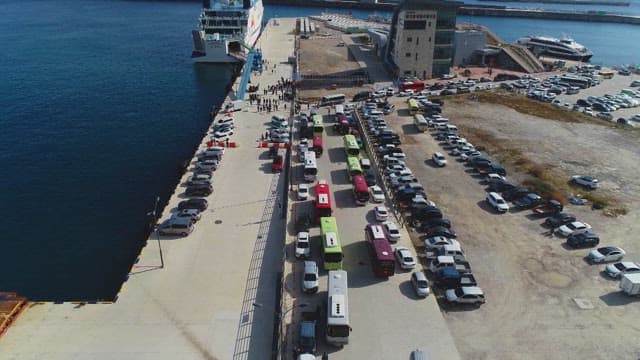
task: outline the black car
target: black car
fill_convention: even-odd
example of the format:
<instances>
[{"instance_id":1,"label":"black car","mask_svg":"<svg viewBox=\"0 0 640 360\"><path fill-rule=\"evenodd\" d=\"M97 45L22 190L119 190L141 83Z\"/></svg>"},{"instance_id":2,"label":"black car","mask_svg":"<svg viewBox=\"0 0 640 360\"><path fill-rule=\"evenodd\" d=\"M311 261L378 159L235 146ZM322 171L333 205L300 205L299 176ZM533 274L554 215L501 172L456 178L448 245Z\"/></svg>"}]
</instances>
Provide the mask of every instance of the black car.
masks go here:
<instances>
[{"instance_id":1,"label":"black car","mask_svg":"<svg viewBox=\"0 0 640 360\"><path fill-rule=\"evenodd\" d=\"M511 183L506 180L497 180L495 181L490 183L488 187L488 190L492 192L505 192L515 188L517 186Z\"/></svg>"},{"instance_id":2,"label":"black car","mask_svg":"<svg viewBox=\"0 0 640 360\"><path fill-rule=\"evenodd\" d=\"M181 201L178 205L178 210L191 209L196 209L202 212L203 211L207 209L208 205L208 203L206 199L200 198L193 198L187 200Z\"/></svg>"},{"instance_id":3,"label":"black car","mask_svg":"<svg viewBox=\"0 0 640 360\"><path fill-rule=\"evenodd\" d=\"M210 185L196 185L192 186L188 186L185 191L185 195L188 196L206 196L210 195L213 191L213 187Z\"/></svg>"},{"instance_id":4,"label":"black car","mask_svg":"<svg viewBox=\"0 0 640 360\"><path fill-rule=\"evenodd\" d=\"M502 194L503 199L507 201L514 201L524 197L531 192L530 191L530 190L526 188L521 187L517 187L507 191L504 191Z\"/></svg>"},{"instance_id":5,"label":"black car","mask_svg":"<svg viewBox=\"0 0 640 360\"><path fill-rule=\"evenodd\" d=\"M374 172L370 169L366 169L365 171L364 169L364 175L367 186L371 186L376 185L376 177Z\"/></svg>"},{"instance_id":6,"label":"black car","mask_svg":"<svg viewBox=\"0 0 640 360\"><path fill-rule=\"evenodd\" d=\"M377 143L381 145L392 144L398 146L396 145L401 145L401 142L398 136L396 135L392 136L382 136L379 138L378 139Z\"/></svg>"},{"instance_id":7,"label":"black car","mask_svg":"<svg viewBox=\"0 0 640 360\"><path fill-rule=\"evenodd\" d=\"M427 228L443 227L448 228L450 229L452 225L450 220L445 218L438 218L436 219L432 219L426 222L424 225Z\"/></svg>"},{"instance_id":8,"label":"black car","mask_svg":"<svg viewBox=\"0 0 640 360\"><path fill-rule=\"evenodd\" d=\"M599 237L594 233L587 231L582 233L569 235L566 242L568 246L574 248L578 248L593 247L599 245Z\"/></svg>"},{"instance_id":9,"label":"black car","mask_svg":"<svg viewBox=\"0 0 640 360\"><path fill-rule=\"evenodd\" d=\"M476 156L467 160L467 164L470 166L474 167L481 164L487 164L487 165L491 164L491 160L486 158L482 156Z\"/></svg>"},{"instance_id":10,"label":"black car","mask_svg":"<svg viewBox=\"0 0 640 360\"><path fill-rule=\"evenodd\" d=\"M437 236L443 236L447 238L456 238L457 236L456 232L452 229L441 226L437 226L431 228L426 231L426 236L427 238Z\"/></svg>"},{"instance_id":11,"label":"black car","mask_svg":"<svg viewBox=\"0 0 640 360\"><path fill-rule=\"evenodd\" d=\"M529 193L514 202L515 206L521 209L529 209L534 207L538 205L542 202L542 198L537 194L533 193Z\"/></svg>"},{"instance_id":12,"label":"black car","mask_svg":"<svg viewBox=\"0 0 640 360\"><path fill-rule=\"evenodd\" d=\"M544 223L545 226L552 228L556 228L576 221L576 216L572 214L568 213L561 212L559 213L546 219Z\"/></svg>"}]
</instances>

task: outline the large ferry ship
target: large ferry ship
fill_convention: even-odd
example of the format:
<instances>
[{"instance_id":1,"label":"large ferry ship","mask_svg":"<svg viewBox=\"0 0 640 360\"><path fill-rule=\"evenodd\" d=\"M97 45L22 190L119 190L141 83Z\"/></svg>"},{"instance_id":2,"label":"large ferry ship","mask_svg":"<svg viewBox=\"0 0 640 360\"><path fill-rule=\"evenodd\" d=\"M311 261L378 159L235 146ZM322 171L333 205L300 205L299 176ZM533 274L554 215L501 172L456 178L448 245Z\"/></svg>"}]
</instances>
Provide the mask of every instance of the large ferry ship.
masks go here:
<instances>
[{"instance_id":1,"label":"large ferry ship","mask_svg":"<svg viewBox=\"0 0 640 360\"><path fill-rule=\"evenodd\" d=\"M192 34L194 46L192 57L195 62L205 62L224 63L241 62L246 60L247 48L254 46L260 34L262 28L263 8L262 0L203 0L203 9L198 20L198 30L193 30Z\"/></svg>"},{"instance_id":2,"label":"large ferry ship","mask_svg":"<svg viewBox=\"0 0 640 360\"><path fill-rule=\"evenodd\" d=\"M584 62L589 61L593 54L589 49L569 38L565 38L559 39L550 37L538 36L527 36L517 40L518 44L525 46L537 56L546 56Z\"/></svg>"}]
</instances>

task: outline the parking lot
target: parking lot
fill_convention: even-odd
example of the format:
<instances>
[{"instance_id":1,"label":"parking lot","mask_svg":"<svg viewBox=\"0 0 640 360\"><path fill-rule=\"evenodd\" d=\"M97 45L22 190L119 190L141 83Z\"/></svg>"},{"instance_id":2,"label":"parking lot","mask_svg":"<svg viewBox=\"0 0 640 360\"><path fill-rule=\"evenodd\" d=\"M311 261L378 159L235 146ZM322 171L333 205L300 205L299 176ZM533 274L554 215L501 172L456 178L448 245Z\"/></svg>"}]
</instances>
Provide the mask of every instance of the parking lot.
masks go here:
<instances>
[{"instance_id":1,"label":"parking lot","mask_svg":"<svg viewBox=\"0 0 640 360\"><path fill-rule=\"evenodd\" d=\"M446 319L461 356L467 359L574 358L607 359L617 356L621 358L637 358L640 350L636 341L640 332L633 320L640 315L640 302L618 292L618 283L602 273L605 265L590 265L583 259L589 250L569 250L563 246L564 239L548 235L548 230L541 226L542 220L530 218L528 210L498 215L485 203L486 192L480 178L448 154L446 167L435 167L430 158L435 151L443 152L443 147L431 136L431 132L418 133L406 111L406 98L391 98L399 112L387 116L388 122L401 136L409 167L425 186L430 200L435 202L451 220L476 277L487 298L487 303L477 310L469 311L443 307ZM622 198L629 211L627 215L616 218L608 218L586 206L569 206L565 209L593 226L593 230L600 235L602 245L622 246L627 252L626 260L639 261L640 247L635 239L638 223L638 169L636 165L638 154L638 132L591 124L572 124L537 118L500 106L472 102L447 107L445 98L444 115L454 124L482 128L507 141L519 144L525 153L534 160L556 167L567 175L582 174L594 175L600 179L603 191L609 191ZM514 174L517 181L523 179L523 175Z\"/></svg>"}]
</instances>

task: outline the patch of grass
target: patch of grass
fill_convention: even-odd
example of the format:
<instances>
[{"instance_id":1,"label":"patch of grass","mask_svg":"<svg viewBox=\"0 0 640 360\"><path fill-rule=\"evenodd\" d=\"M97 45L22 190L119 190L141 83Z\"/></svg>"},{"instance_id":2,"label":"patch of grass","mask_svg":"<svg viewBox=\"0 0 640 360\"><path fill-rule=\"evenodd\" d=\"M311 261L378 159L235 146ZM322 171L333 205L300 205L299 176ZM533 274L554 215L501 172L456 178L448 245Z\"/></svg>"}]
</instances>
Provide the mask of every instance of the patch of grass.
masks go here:
<instances>
[{"instance_id":1,"label":"patch of grass","mask_svg":"<svg viewBox=\"0 0 640 360\"><path fill-rule=\"evenodd\" d=\"M506 140L498 138L488 131L481 129L464 125L459 125L460 130L468 140L477 146L483 146L488 154L494 157L503 164L515 167L516 171L530 175L522 184L546 199L553 199L567 205L569 194L586 199L592 204L601 204L602 208L606 208L605 215L612 216L624 215L628 211L619 201L609 194L589 192L579 188L575 188L569 185L566 174L559 173L553 164L535 162L525 155L520 148Z\"/></svg>"},{"instance_id":2,"label":"patch of grass","mask_svg":"<svg viewBox=\"0 0 640 360\"><path fill-rule=\"evenodd\" d=\"M515 93L500 89L493 91L483 91L470 94L461 95L446 97L454 102L470 101L474 101L505 106L513 109L521 113L557 121L576 123L580 122L607 125L606 123L597 120L592 117L576 111L571 111L560 108L550 104L527 98L525 95Z\"/></svg>"}]
</instances>

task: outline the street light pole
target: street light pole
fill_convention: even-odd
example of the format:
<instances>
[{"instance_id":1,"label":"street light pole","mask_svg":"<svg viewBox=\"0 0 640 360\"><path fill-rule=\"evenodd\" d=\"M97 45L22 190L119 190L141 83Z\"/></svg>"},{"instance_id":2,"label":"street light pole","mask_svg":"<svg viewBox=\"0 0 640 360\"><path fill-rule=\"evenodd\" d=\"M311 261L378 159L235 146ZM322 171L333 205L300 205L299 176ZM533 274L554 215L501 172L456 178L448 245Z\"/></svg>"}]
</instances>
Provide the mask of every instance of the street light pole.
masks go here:
<instances>
[{"instance_id":1,"label":"street light pole","mask_svg":"<svg viewBox=\"0 0 640 360\"><path fill-rule=\"evenodd\" d=\"M156 237L159 250L160 259L161 263L160 268L164 267L163 255L161 245L159 232L157 228L157 222L158 218L157 209L159 201L159 196L157 196L155 201L154 208L153 213L152 211L153 221L153 228L156 234Z\"/></svg>"}]
</instances>

